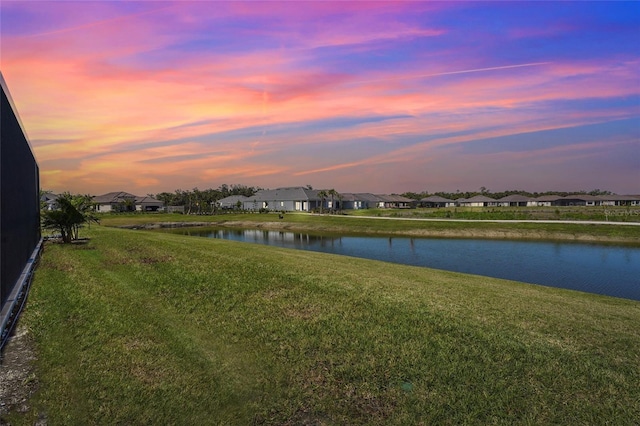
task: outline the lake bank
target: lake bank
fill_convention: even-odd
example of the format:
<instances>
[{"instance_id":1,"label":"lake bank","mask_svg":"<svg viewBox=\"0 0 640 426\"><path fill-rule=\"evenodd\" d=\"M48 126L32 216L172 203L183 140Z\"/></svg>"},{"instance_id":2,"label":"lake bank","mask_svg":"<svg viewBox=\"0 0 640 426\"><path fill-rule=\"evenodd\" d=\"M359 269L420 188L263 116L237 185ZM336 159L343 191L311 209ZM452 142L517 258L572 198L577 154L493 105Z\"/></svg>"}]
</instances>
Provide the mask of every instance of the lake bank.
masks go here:
<instances>
[{"instance_id":1,"label":"lake bank","mask_svg":"<svg viewBox=\"0 0 640 426\"><path fill-rule=\"evenodd\" d=\"M285 214L281 220L276 214L241 214L206 216L161 215L115 215L101 218L103 225L134 229L156 229L195 226L221 226L233 228L247 228L296 231L303 232L354 233L373 235L399 235L419 237L446 238L512 239L610 243L640 245L640 227L613 223L583 223L579 222L493 221L437 220L415 219L317 215L301 214Z\"/></svg>"},{"instance_id":2,"label":"lake bank","mask_svg":"<svg viewBox=\"0 0 640 426\"><path fill-rule=\"evenodd\" d=\"M480 275L560 288L564 288L640 301L640 286L637 281L640 276L640 247L611 244L529 240L499 239L432 238L398 235L388 236L337 234L265 229L217 227L164 228L163 232L194 237L219 239L293 249L335 254L415 266Z\"/></svg>"}]
</instances>

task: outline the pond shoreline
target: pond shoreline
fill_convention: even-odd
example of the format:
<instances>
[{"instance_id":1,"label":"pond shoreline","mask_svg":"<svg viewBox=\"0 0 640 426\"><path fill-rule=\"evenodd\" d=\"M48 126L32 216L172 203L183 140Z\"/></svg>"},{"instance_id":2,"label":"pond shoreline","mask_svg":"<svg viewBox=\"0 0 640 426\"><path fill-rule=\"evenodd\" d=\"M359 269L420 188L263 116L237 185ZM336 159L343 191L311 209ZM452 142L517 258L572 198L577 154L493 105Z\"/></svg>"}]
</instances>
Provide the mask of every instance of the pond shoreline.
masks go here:
<instances>
[{"instance_id":1,"label":"pond shoreline","mask_svg":"<svg viewBox=\"0 0 640 426\"><path fill-rule=\"evenodd\" d=\"M151 230L190 227L217 227L296 231L298 232L347 233L357 235L394 235L425 238L488 239L511 240L537 240L591 243L608 243L630 245L640 245L640 241L634 237L593 235L585 233L574 233L553 231L545 229L488 229L474 226L477 222L469 223L469 227L450 229L438 229L418 228L407 230L369 230L365 231L352 229L346 226L334 226L318 224L307 224L271 221L262 222L237 220L208 222L203 221L195 222L185 222L179 221L121 225L116 227L127 229L142 229Z\"/></svg>"}]
</instances>

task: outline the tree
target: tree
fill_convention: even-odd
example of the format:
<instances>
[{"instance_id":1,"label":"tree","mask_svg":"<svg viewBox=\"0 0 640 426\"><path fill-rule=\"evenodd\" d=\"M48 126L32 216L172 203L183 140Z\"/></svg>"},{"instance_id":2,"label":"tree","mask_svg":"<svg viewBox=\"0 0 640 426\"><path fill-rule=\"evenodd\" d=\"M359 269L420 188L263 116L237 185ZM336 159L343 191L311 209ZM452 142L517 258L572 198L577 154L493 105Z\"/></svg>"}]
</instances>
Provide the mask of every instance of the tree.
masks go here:
<instances>
[{"instance_id":1,"label":"tree","mask_svg":"<svg viewBox=\"0 0 640 426\"><path fill-rule=\"evenodd\" d=\"M76 241L79 237L79 230L80 226L84 223L88 223L90 226L90 222L99 223L99 220L95 212L95 204L91 195L76 195L72 197L72 203L73 205L83 218L82 222L75 225L72 229L72 239Z\"/></svg>"},{"instance_id":2,"label":"tree","mask_svg":"<svg viewBox=\"0 0 640 426\"><path fill-rule=\"evenodd\" d=\"M99 222L93 211L93 204L90 196L86 195L82 196L73 196L69 193L64 193L57 198L58 209L49 211L49 210L42 211L42 228L55 230L59 231L62 239L64 243L71 243L72 240L78 239L78 234L79 228L83 223L92 222Z\"/></svg>"},{"instance_id":3,"label":"tree","mask_svg":"<svg viewBox=\"0 0 640 426\"><path fill-rule=\"evenodd\" d=\"M334 214L335 212L334 196L335 197L337 197L339 195L337 191L336 190L332 188L333 189L328 190L327 193L331 198L331 210Z\"/></svg>"},{"instance_id":4,"label":"tree","mask_svg":"<svg viewBox=\"0 0 640 426\"><path fill-rule=\"evenodd\" d=\"M321 200L320 211L321 215L323 213L324 203L325 200L328 196L328 192L325 190L320 190L317 195Z\"/></svg>"}]
</instances>

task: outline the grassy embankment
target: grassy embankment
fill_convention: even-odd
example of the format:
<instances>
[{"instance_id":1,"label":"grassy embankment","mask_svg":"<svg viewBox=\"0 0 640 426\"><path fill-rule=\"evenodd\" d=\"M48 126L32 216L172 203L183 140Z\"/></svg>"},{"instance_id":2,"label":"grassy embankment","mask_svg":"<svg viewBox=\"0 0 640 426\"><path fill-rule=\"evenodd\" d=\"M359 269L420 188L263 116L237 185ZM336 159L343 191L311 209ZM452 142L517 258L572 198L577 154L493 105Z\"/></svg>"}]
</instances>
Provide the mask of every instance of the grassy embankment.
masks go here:
<instances>
[{"instance_id":1,"label":"grassy embankment","mask_svg":"<svg viewBox=\"0 0 640 426\"><path fill-rule=\"evenodd\" d=\"M349 215L378 216L416 218L436 218L486 220L558 220L629 222L640 222L640 207L632 206L601 206L597 207L577 206L565 206L561 207L461 207L439 208L395 209L378 209L348 210Z\"/></svg>"},{"instance_id":2,"label":"grassy embankment","mask_svg":"<svg viewBox=\"0 0 640 426\"><path fill-rule=\"evenodd\" d=\"M33 424L39 413L45 413L50 424L510 424L636 424L640 416L640 306L638 302L486 278L331 255L225 241L93 226L82 234L91 237L87 244L64 245L48 244L22 321L30 328L38 351L37 374L41 387L29 413L10 417L11 424Z\"/></svg>"},{"instance_id":3,"label":"grassy embankment","mask_svg":"<svg viewBox=\"0 0 640 426\"><path fill-rule=\"evenodd\" d=\"M151 214L101 215L101 223L107 226L149 226L153 224L172 222L209 223L213 226L246 227L277 229L285 229L295 231L361 234L395 234L413 236L457 238L488 238L533 239L640 244L640 226L600 225L577 223L509 223L446 221L390 220L368 217L351 217L340 215L313 215L305 213L288 213L280 220L276 214L256 214L191 215L171 214ZM393 210L386 212L393 214Z\"/></svg>"}]
</instances>

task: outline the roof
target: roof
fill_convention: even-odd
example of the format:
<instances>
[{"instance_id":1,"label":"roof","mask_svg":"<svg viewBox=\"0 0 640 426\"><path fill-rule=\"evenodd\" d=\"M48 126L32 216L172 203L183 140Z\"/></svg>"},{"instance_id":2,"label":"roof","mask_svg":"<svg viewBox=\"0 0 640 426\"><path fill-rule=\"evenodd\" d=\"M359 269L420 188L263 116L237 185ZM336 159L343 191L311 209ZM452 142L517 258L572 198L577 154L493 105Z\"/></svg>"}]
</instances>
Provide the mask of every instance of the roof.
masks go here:
<instances>
[{"instance_id":1,"label":"roof","mask_svg":"<svg viewBox=\"0 0 640 426\"><path fill-rule=\"evenodd\" d=\"M615 194L611 195L606 195L600 196L598 197L604 201L635 201L640 200L640 196L628 195L618 195Z\"/></svg>"},{"instance_id":2,"label":"roof","mask_svg":"<svg viewBox=\"0 0 640 426\"><path fill-rule=\"evenodd\" d=\"M117 203L121 202L125 200L129 200L133 199L134 201L137 197L135 195L125 192L112 192L105 194L93 197L93 201L100 204L106 204Z\"/></svg>"},{"instance_id":3,"label":"roof","mask_svg":"<svg viewBox=\"0 0 640 426\"><path fill-rule=\"evenodd\" d=\"M391 202L401 202L408 203L413 202L416 200L395 194L376 194L380 201Z\"/></svg>"},{"instance_id":4,"label":"roof","mask_svg":"<svg viewBox=\"0 0 640 426\"><path fill-rule=\"evenodd\" d=\"M353 194L356 200L359 201L376 202L380 201L379 197L371 193L357 193Z\"/></svg>"},{"instance_id":5,"label":"roof","mask_svg":"<svg viewBox=\"0 0 640 426\"><path fill-rule=\"evenodd\" d=\"M550 202L558 200L562 198L561 196L557 195L544 195L533 199L539 202Z\"/></svg>"},{"instance_id":6,"label":"roof","mask_svg":"<svg viewBox=\"0 0 640 426\"><path fill-rule=\"evenodd\" d=\"M98 204L115 204L127 201L128 200L132 201L137 204L157 204L161 205L164 203L162 201L146 196L141 197L125 192L119 191L121 192L112 192L98 196L94 196L93 201Z\"/></svg>"},{"instance_id":7,"label":"roof","mask_svg":"<svg viewBox=\"0 0 640 426\"><path fill-rule=\"evenodd\" d=\"M312 200L318 200L319 198L317 195L319 191L301 187L288 187L284 188L279 188L271 190L261 190L244 201L289 201Z\"/></svg>"},{"instance_id":8,"label":"roof","mask_svg":"<svg viewBox=\"0 0 640 426\"><path fill-rule=\"evenodd\" d=\"M137 204L145 205L156 204L163 205L163 202L154 198L147 196L143 197L136 197L135 202Z\"/></svg>"},{"instance_id":9,"label":"roof","mask_svg":"<svg viewBox=\"0 0 640 426\"><path fill-rule=\"evenodd\" d=\"M441 203L448 202L452 202L453 200L448 199L438 196L433 195L435 196L430 196L422 199L419 201L424 202L432 202Z\"/></svg>"},{"instance_id":10,"label":"roof","mask_svg":"<svg viewBox=\"0 0 640 426\"><path fill-rule=\"evenodd\" d=\"M512 194L499 199L498 200L498 201L505 202L527 202L531 200L532 200L532 198L518 194Z\"/></svg>"},{"instance_id":11,"label":"roof","mask_svg":"<svg viewBox=\"0 0 640 426\"><path fill-rule=\"evenodd\" d=\"M601 201L604 199L603 198L596 196L585 194L575 194L573 195L569 195L565 197L561 197L560 199L569 200L573 200L592 201Z\"/></svg>"},{"instance_id":12,"label":"roof","mask_svg":"<svg viewBox=\"0 0 640 426\"><path fill-rule=\"evenodd\" d=\"M235 205L239 202L243 203L242 202L250 200L250 198L242 195L233 195L217 200L217 203L222 206L226 206L224 205L231 206Z\"/></svg>"},{"instance_id":13,"label":"roof","mask_svg":"<svg viewBox=\"0 0 640 426\"><path fill-rule=\"evenodd\" d=\"M41 197L41 201L49 202L53 202L57 200L59 196L59 195L51 193L44 193Z\"/></svg>"},{"instance_id":14,"label":"roof","mask_svg":"<svg viewBox=\"0 0 640 426\"><path fill-rule=\"evenodd\" d=\"M481 195L478 195L465 200L463 201L469 203L482 202L493 202L498 201L492 198ZM462 200L457 200L460 201Z\"/></svg>"}]
</instances>

